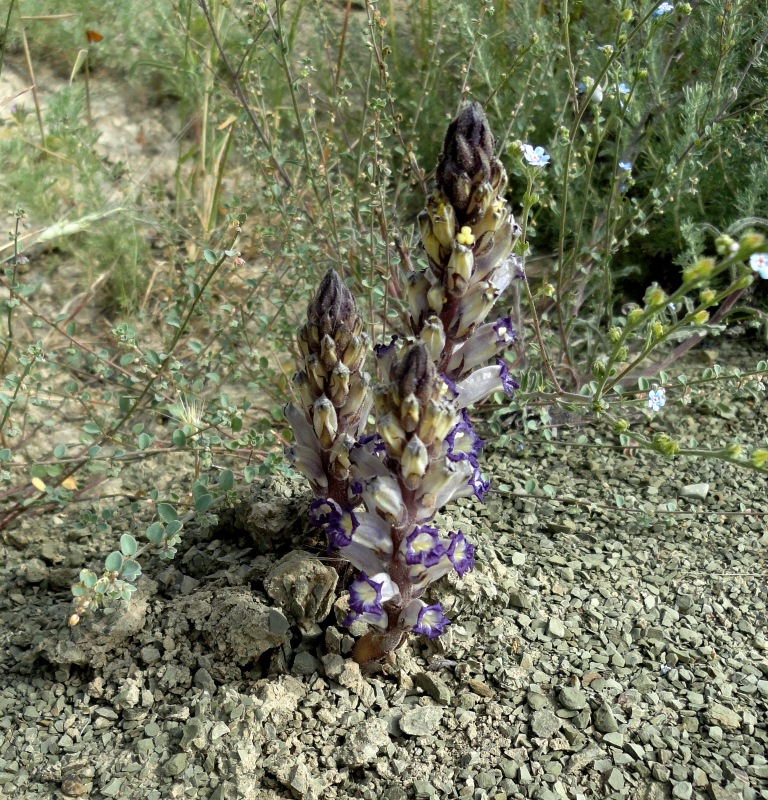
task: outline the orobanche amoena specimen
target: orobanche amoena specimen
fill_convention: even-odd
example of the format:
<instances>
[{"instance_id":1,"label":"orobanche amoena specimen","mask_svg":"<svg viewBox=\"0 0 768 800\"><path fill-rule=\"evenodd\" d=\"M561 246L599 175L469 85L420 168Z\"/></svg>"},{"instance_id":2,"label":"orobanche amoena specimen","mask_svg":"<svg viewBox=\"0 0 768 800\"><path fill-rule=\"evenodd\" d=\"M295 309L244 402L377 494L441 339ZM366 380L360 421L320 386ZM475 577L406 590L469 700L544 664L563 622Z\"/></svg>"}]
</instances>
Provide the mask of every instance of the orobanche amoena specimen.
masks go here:
<instances>
[{"instance_id":1,"label":"orobanche amoena specimen","mask_svg":"<svg viewBox=\"0 0 768 800\"><path fill-rule=\"evenodd\" d=\"M436 171L436 186L418 220L429 267L408 271L404 278L411 336L374 348L384 382L372 388L363 366L370 345L352 295L337 274L330 269L319 286L298 337L302 358L295 380L298 403L285 409L296 439L288 454L295 469L306 476L318 498L311 507L312 522L325 529L330 548L360 571L349 587L349 615L345 623L367 622L370 630L355 644L354 657L368 672L404 641L408 631L436 638L448 623L439 602L429 603L422 598L429 586L454 569L460 577L474 566L474 548L462 531L441 531L432 524L435 514L453 498L475 494L481 500L490 486L479 471L478 454L482 443L473 430L465 408L502 389L509 393L517 387L500 355L515 337L510 318L488 319L494 305L520 269L512 248L520 232L503 198L507 174L494 153L494 139L480 104L470 103L449 125ZM366 431L370 415L375 421L371 432Z\"/></svg>"}]
</instances>

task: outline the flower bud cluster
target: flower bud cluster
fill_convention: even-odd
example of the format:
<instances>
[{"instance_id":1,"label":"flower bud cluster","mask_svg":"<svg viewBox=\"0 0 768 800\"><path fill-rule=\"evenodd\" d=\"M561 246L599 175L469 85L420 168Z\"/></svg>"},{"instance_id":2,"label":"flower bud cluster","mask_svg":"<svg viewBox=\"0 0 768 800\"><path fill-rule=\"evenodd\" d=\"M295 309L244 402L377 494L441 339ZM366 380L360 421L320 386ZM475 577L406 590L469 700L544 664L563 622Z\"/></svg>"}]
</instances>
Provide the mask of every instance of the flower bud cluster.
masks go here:
<instances>
[{"instance_id":1,"label":"flower bud cluster","mask_svg":"<svg viewBox=\"0 0 768 800\"><path fill-rule=\"evenodd\" d=\"M507 181L506 171L494 153L494 139L481 105L471 102L449 125L436 171L436 186L418 219L424 248L428 259L428 268L409 272L405 279L412 334L421 338L438 370L454 381L459 381L477 367L507 349L515 335L508 318L485 322L495 303L517 273L521 264L511 251L521 231L508 208L503 194ZM497 385L486 394L503 387L498 383L501 370L496 367Z\"/></svg>"},{"instance_id":2,"label":"flower bud cluster","mask_svg":"<svg viewBox=\"0 0 768 800\"><path fill-rule=\"evenodd\" d=\"M313 522L324 527L331 547L361 571L350 587L350 611L346 623L367 622L372 630L357 643L356 656L362 664L382 657L409 631L436 637L448 623L438 602L430 605L420 598L429 585L454 570L461 576L472 568L474 549L460 530L443 534L431 523L437 511L453 498L474 493L479 497L489 488L480 474L477 457L482 443L472 430L465 413L457 408L453 386L438 374L423 342L417 342L389 366L388 381L377 389L375 397L379 434L363 438L351 453L353 479L350 502L344 505L327 498L316 501L312 508ZM357 498L363 507L353 505Z\"/></svg>"},{"instance_id":3,"label":"flower bud cluster","mask_svg":"<svg viewBox=\"0 0 768 800\"><path fill-rule=\"evenodd\" d=\"M452 571L461 576L474 565L474 549L461 531L440 532L432 523L437 512L453 498L474 495L481 500L490 487L480 472L478 455L482 443L472 429L466 408L501 389L509 393L517 387L500 355L516 337L509 317L486 321L494 305L519 268L511 249L520 233L503 197L507 174L494 154L494 140L481 107L475 103L468 105L449 126L437 170L437 185L418 220L429 267L407 273L404 290L410 312L411 342L392 341L375 349L383 381L370 396L367 376L361 371L366 343L352 297L335 274L328 272L310 308L307 322L299 333L302 361L296 382L300 403L285 409L297 441L291 452L294 466L308 477L318 498L311 508L312 523L324 528L330 547L360 571L350 587L348 624L365 621L371 628L357 643L354 656L361 665L370 665L397 647L408 632L437 637L448 623L438 602L430 604L421 598L430 585ZM364 422L375 400L376 433L363 437Z\"/></svg>"},{"instance_id":4,"label":"flower bud cluster","mask_svg":"<svg viewBox=\"0 0 768 800\"><path fill-rule=\"evenodd\" d=\"M346 501L350 472L350 451L364 428L372 401L368 374L361 370L369 347L369 336L362 331L362 321L357 312L355 300L336 272L331 268L326 274L308 308L308 320L298 331L298 341L301 358L299 369L293 380L298 403L286 406L285 415L293 430L296 442L287 452L292 466L306 477L317 495L332 497L341 502Z\"/></svg>"}]
</instances>

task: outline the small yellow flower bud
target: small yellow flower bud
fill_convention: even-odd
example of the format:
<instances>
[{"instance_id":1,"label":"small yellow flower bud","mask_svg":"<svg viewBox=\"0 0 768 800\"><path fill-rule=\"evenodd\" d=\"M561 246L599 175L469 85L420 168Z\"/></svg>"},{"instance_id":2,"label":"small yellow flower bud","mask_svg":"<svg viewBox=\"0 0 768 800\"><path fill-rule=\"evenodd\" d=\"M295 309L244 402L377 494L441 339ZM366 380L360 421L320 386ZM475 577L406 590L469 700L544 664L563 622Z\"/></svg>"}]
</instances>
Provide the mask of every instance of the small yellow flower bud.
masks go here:
<instances>
[{"instance_id":1,"label":"small yellow flower bud","mask_svg":"<svg viewBox=\"0 0 768 800\"><path fill-rule=\"evenodd\" d=\"M592 373L595 377L602 377L605 373L605 364L601 361L597 360L592 363L591 369Z\"/></svg>"},{"instance_id":2,"label":"small yellow flower bud","mask_svg":"<svg viewBox=\"0 0 768 800\"><path fill-rule=\"evenodd\" d=\"M623 433L629 429L629 424L627 420L623 419L618 419L613 426L613 430L615 434L619 435Z\"/></svg>"},{"instance_id":3,"label":"small yellow flower bud","mask_svg":"<svg viewBox=\"0 0 768 800\"><path fill-rule=\"evenodd\" d=\"M715 290L707 289L703 290L699 293L699 301L700 305L705 306L710 306L714 301L716 294Z\"/></svg>"},{"instance_id":4,"label":"small yellow flower bud","mask_svg":"<svg viewBox=\"0 0 768 800\"><path fill-rule=\"evenodd\" d=\"M645 294L644 301L649 308L658 308L664 305L667 301L666 293L656 284L654 284L648 288Z\"/></svg>"},{"instance_id":5,"label":"small yellow flower bud","mask_svg":"<svg viewBox=\"0 0 768 800\"><path fill-rule=\"evenodd\" d=\"M660 321L656 320L650 325L652 335L656 340L660 339L664 336L665 330L664 325Z\"/></svg>"},{"instance_id":6,"label":"small yellow flower bud","mask_svg":"<svg viewBox=\"0 0 768 800\"><path fill-rule=\"evenodd\" d=\"M724 452L726 456L732 459L738 459L742 456L743 449L742 445L735 443L726 447Z\"/></svg>"},{"instance_id":7,"label":"small yellow flower bud","mask_svg":"<svg viewBox=\"0 0 768 800\"><path fill-rule=\"evenodd\" d=\"M643 316L643 311L639 308L634 308L629 311L627 318L627 323L632 326L637 325Z\"/></svg>"},{"instance_id":8,"label":"small yellow flower bud","mask_svg":"<svg viewBox=\"0 0 768 800\"><path fill-rule=\"evenodd\" d=\"M754 252L759 251L763 245L765 240L764 236L758 233L749 233L742 236L739 242L739 250L746 255L750 255Z\"/></svg>"},{"instance_id":9,"label":"small yellow flower bud","mask_svg":"<svg viewBox=\"0 0 768 800\"><path fill-rule=\"evenodd\" d=\"M626 361L628 358L628 349L626 346L622 346L617 350L616 357L617 361L622 362Z\"/></svg>"},{"instance_id":10,"label":"small yellow flower bud","mask_svg":"<svg viewBox=\"0 0 768 800\"><path fill-rule=\"evenodd\" d=\"M654 437L652 443L653 450L667 456L672 456L678 454L680 450L679 444L666 434L658 433Z\"/></svg>"},{"instance_id":11,"label":"small yellow flower bud","mask_svg":"<svg viewBox=\"0 0 768 800\"><path fill-rule=\"evenodd\" d=\"M736 243L733 238L727 235L723 235L715 239L715 248L717 253L722 256L727 256L733 252L733 248Z\"/></svg>"},{"instance_id":12,"label":"small yellow flower bud","mask_svg":"<svg viewBox=\"0 0 768 800\"><path fill-rule=\"evenodd\" d=\"M750 465L756 468L761 469L765 467L766 463L768 463L768 450L758 449L752 452L749 461Z\"/></svg>"},{"instance_id":13,"label":"small yellow flower bud","mask_svg":"<svg viewBox=\"0 0 768 800\"><path fill-rule=\"evenodd\" d=\"M457 233L456 239L459 244L466 246L470 246L475 243L475 238L472 232L471 227L467 226L463 226L458 234Z\"/></svg>"},{"instance_id":14,"label":"small yellow flower bud","mask_svg":"<svg viewBox=\"0 0 768 800\"><path fill-rule=\"evenodd\" d=\"M695 313L692 317L692 323L698 325L705 325L709 318L709 312L702 310Z\"/></svg>"},{"instance_id":15,"label":"small yellow flower bud","mask_svg":"<svg viewBox=\"0 0 768 800\"><path fill-rule=\"evenodd\" d=\"M634 15L632 9L626 8L622 11L621 16L624 22L629 23L632 19Z\"/></svg>"},{"instance_id":16,"label":"small yellow flower bud","mask_svg":"<svg viewBox=\"0 0 768 800\"><path fill-rule=\"evenodd\" d=\"M639 70L637 74L638 78L642 80L643 79L647 78L648 74L648 70L644 68Z\"/></svg>"},{"instance_id":17,"label":"small yellow flower bud","mask_svg":"<svg viewBox=\"0 0 768 800\"><path fill-rule=\"evenodd\" d=\"M79 623L80 619L80 615L76 613L73 613L69 618L68 623L70 627L74 627Z\"/></svg>"},{"instance_id":18,"label":"small yellow flower bud","mask_svg":"<svg viewBox=\"0 0 768 800\"><path fill-rule=\"evenodd\" d=\"M699 282L707 279L711 274L715 266L714 260L710 258L703 258L685 268L683 272L683 280L685 283L692 282Z\"/></svg>"},{"instance_id":19,"label":"small yellow flower bud","mask_svg":"<svg viewBox=\"0 0 768 800\"><path fill-rule=\"evenodd\" d=\"M614 326L610 329L608 333L609 341L613 344L618 344L622 337L622 332L620 328Z\"/></svg>"}]
</instances>

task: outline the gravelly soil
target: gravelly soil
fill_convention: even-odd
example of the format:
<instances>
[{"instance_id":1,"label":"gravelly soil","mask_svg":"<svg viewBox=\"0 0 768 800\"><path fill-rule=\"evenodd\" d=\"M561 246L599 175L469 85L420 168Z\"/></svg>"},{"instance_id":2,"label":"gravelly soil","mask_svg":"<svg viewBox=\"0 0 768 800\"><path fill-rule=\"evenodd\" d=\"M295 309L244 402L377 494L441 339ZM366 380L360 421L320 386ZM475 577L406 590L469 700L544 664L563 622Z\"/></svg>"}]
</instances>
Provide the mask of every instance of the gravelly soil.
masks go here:
<instances>
[{"instance_id":1,"label":"gravelly soil","mask_svg":"<svg viewBox=\"0 0 768 800\"><path fill-rule=\"evenodd\" d=\"M768 693L766 480L733 466L561 447L533 443L525 460L489 442L485 462L496 487L485 506L462 500L447 510L443 523L463 529L477 544L477 568L467 578L443 582L437 595L455 623L435 642L411 641L383 674L365 679L349 657L354 638L342 626L344 598L320 544L301 522L310 496L299 481L271 477L248 490L215 530L189 530L175 562L148 561L134 602L68 628L69 587L81 565L103 558L124 531L140 531L147 522L116 511L109 530L98 534L63 516L29 521L4 536L0 697L0 797L182 798L492 798L768 798ZM670 403L651 425L726 441L733 425L750 441L766 444L765 414L758 400L739 401L736 422ZM526 493L524 483L533 476L542 488ZM575 439L576 432L561 430L559 440Z\"/></svg>"}]
</instances>

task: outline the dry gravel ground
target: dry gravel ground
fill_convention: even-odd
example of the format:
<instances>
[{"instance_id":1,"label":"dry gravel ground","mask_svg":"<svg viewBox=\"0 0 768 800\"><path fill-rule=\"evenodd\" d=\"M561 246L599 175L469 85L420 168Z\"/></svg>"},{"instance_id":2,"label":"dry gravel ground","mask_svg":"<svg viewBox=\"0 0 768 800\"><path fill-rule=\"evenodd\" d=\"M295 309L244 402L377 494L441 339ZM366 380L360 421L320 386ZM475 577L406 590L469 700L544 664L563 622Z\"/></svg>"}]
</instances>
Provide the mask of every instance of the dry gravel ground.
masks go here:
<instances>
[{"instance_id":1,"label":"dry gravel ground","mask_svg":"<svg viewBox=\"0 0 768 800\"><path fill-rule=\"evenodd\" d=\"M454 622L441 640L409 642L386 673L365 679L348 656L354 639L340 624L344 601L335 571L302 521L309 497L301 482L275 476L249 488L213 531L190 528L174 563L148 560L135 601L68 628L68 588L80 566L104 557L124 531L142 531L148 521L117 507L106 532L80 527L75 515L33 519L5 534L0 603L0 796L11 798L290 798L540 798L708 798L712 800L768 798L768 696L766 480L728 465L533 444L527 460L489 442L485 462L497 488L484 507L464 500L448 509L444 523L463 528L477 544L477 569L461 581L443 582L438 595ZM670 403L651 425L725 441L733 424L748 440L766 443L765 414L760 402L744 398L733 421ZM523 483L533 476L543 489L526 494ZM559 439L573 439L577 432L560 430ZM620 493L626 509L613 506Z\"/></svg>"}]
</instances>

